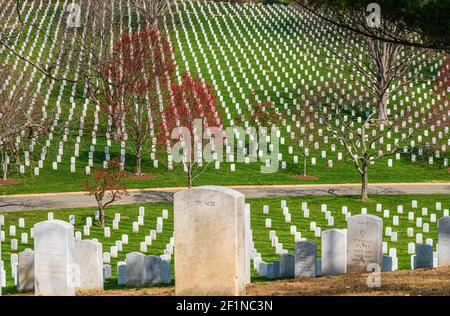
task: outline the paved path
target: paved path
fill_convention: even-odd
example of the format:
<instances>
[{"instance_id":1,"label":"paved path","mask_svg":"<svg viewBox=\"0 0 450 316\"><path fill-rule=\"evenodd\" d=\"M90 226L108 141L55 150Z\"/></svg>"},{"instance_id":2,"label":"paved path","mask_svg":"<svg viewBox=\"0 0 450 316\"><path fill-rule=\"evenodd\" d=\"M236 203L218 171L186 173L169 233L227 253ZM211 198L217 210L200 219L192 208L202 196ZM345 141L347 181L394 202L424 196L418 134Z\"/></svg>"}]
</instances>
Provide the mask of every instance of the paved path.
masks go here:
<instances>
[{"instance_id":1,"label":"paved path","mask_svg":"<svg viewBox=\"0 0 450 316\"><path fill-rule=\"evenodd\" d=\"M44 210L70 208L91 207L96 206L95 199L82 192L72 192L68 193L55 193L24 195L10 195L0 196L0 212L22 211L33 210ZM360 184L320 184L316 185L284 185L262 186L229 186L245 194L247 198L252 198L286 196L334 195L358 195L360 190ZM382 183L369 185L369 194L450 194L450 182L448 183ZM157 202L172 202L174 193L185 188L157 188L155 189L141 189L129 190L129 196L117 201L116 204L137 204Z\"/></svg>"}]
</instances>

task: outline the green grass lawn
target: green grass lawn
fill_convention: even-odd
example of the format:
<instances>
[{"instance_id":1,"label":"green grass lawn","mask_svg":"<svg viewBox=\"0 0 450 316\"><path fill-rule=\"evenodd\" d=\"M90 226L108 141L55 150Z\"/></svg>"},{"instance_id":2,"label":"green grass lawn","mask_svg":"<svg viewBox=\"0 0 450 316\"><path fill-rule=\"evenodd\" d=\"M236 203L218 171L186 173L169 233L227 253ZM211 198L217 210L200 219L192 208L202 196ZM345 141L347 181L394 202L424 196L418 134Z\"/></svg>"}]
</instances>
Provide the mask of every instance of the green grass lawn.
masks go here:
<instances>
[{"instance_id":1,"label":"green grass lawn","mask_svg":"<svg viewBox=\"0 0 450 316\"><path fill-rule=\"evenodd\" d=\"M341 211L342 206L346 205L351 215L360 214L362 206L368 208L368 214L372 214L382 217L382 213L376 213L376 204L381 203L383 209L390 209L390 219L383 219L384 227L389 226L398 233L398 242L391 242L389 237L384 236L384 241L388 242L388 248L397 248L400 269L410 269L410 257L407 253L408 242L415 242L415 238L407 238L406 231L408 227L414 227L415 233L422 233L422 228L415 228L415 222L408 221L408 212L414 210L416 217L423 217L423 223L429 223L430 227L429 233L423 233L424 243L427 238L432 238L436 250L437 236L437 223L430 223L430 214L435 213L438 220L444 212L435 210L436 202L442 202L442 209L450 209L450 195L433 195L381 196L371 196L371 200L367 203L362 203L356 196L335 196L248 199L247 203L251 204L251 226L256 250L261 254L264 261L271 262L278 258L269 240L269 230L276 230L279 242L283 243L283 248L293 253L294 247L294 236L289 233L290 225L296 225L303 237L318 244L318 254L320 258L320 238L314 237L314 233L309 230L309 222L314 221L324 230L331 228L346 228L345 218ZM156 218L162 215L162 209L169 209L169 218L164 221L163 233L158 235L156 240L148 248L147 254L161 255L173 234L173 205L168 203L156 204L113 206L107 210L107 226L112 227L112 222L115 213L119 212L121 216L119 230L111 230L111 238L105 238L102 230L94 224L89 237L84 235L84 239L97 238L103 245L103 251L108 251L116 240L120 240L122 234L129 234L129 244L124 246L118 257L111 260L113 279L105 283L105 289L117 288L117 262L124 260L127 253L140 250L139 244L150 231L156 228ZM29 238L29 243L25 245L20 243L20 233L29 232L35 223L47 219L47 211L26 212L2 213L5 218L5 224L2 228L5 233L6 240L2 244L2 258L5 264L7 276L7 286L6 293L15 293L15 288L11 277L10 258L11 252L10 248L11 238L19 239L19 251L29 248L33 248L33 239ZM75 230L82 232L87 217L94 217L95 208L67 209L53 211L55 219L68 221L69 215L76 215ZM145 206L145 225L141 227L139 233L132 233L132 222L137 221L138 211L138 206ZM321 204L326 204L335 219L334 227L328 227L324 215L321 211ZM281 200L286 200L288 209L292 215L291 223L285 223L281 207ZM307 202L310 210L310 218L304 218L301 209L301 202ZM15 238L8 235L10 225L15 225L17 230ZM400 226L392 226L392 218L396 214L400 219ZM265 218L272 218L272 229L265 228ZM18 228L19 218L24 218L26 222L26 228ZM263 205L269 205L270 210L268 215L262 214ZM411 209L411 200L418 200L418 209ZM404 205L404 214L397 214L397 205ZM422 207L428 208L428 216L421 216ZM254 282L261 280L256 274L255 270L252 271Z\"/></svg>"}]
</instances>

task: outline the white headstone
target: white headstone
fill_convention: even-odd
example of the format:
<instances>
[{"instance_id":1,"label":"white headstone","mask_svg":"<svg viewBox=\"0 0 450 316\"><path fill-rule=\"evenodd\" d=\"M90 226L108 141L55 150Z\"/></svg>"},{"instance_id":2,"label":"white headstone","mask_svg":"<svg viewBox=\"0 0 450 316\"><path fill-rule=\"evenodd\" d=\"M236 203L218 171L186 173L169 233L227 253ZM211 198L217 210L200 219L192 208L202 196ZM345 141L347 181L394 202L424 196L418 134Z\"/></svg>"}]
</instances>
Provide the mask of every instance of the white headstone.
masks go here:
<instances>
[{"instance_id":1,"label":"white headstone","mask_svg":"<svg viewBox=\"0 0 450 316\"><path fill-rule=\"evenodd\" d=\"M438 224L438 263L440 267L450 266L450 217L446 216L439 219Z\"/></svg>"},{"instance_id":2,"label":"white headstone","mask_svg":"<svg viewBox=\"0 0 450 316\"><path fill-rule=\"evenodd\" d=\"M380 217L369 215L357 215L351 217L348 219L347 242L347 270L349 273L356 272L366 272L367 266L374 263L375 264L382 265L382 229L383 223Z\"/></svg>"},{"instance_id":3,"label":"white headstone","mask_svg":"<svg viewBox=\"0 0 450 316\"><path fill-rule=\"evenodd\" d=\"M75 279L74 245L75 243L73 226L66 222L59 220L50 220L35 224L35 282L35 295L52 296L70 296L75 294L75 290L74 283Z\"/></svg>"},{"instance_id":4,"label":"white headstone","mask_svg":"<svg viewBox=\"0 0 450 316\"><path fill-rule=\"evenodd\" d=\"M322 237L322 275L339 275L346 274L347 268L346 263L347 243L346 238L346 233L341 230L335 229L331 229L323 232Z\"/></svg>"},{"instance_id":5,"label":"white headstone","mask_svg":"<svg viewBox=\"0 0 450 316\"><path fill-rule=\"evenodd\" d=\"M174 219L176 295L239 295L243 293L247 276L245 228L245 217L244 210L245 198L243 194L231 189L214 186L204 186L178 192L174 196Z\"/></svg>"},{"instance_id":6,"label":"white headstone","mask_svg":"<svg viewBox=\"0 0 450 316\"><path fill-rule=\"evenodd\" d=\"M76 288L83 290L103 289L103 261L102 254L103 256L102 244L98 242L90 240L81 240L75 242L75 259L78 269L79 275L77 279L79 283Z\"/></svg>"},{"instance_id":7,"label":"white headstone","mask_svg":"<svg viewBox=\"0 0 450 316\"><path fill-rule=\"evenodd\" d=\"M35 282L34 261L34 254L31 249L27 249L24 251L19 253L18 260L18 288L19 292L34 291Z\"/></svg>"}]
</instances>

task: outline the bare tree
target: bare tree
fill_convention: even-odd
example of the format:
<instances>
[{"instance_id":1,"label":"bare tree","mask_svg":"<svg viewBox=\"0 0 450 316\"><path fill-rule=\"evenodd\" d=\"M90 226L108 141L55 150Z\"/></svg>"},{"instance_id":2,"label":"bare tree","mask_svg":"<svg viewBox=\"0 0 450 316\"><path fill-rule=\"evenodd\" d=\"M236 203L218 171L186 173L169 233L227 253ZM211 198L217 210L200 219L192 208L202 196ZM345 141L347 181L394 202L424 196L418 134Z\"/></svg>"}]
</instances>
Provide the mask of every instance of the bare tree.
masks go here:
<instances>
[{"instance_id":1,"label":"bare tree","mask_svg":"<svg viewBox=\"0 0 450 316\"><path fill-rule=\"evenodd\" d=\"M387 0L376 2L365 0L293 0L295 6L304 10L340 29L344 29L371 39L396 45L437 50L450 52L450 3L446 1L433 1L411 0L400 1L396 0ZM381 24L376 27L366 21L373 19L376 14L382 17ZM396 27L384 27L388 24ZM409 36L412 32L418 36ZM376 6L380 9L377 13Z\"/></svg>"},{"instance_id":2,"label":"bare tree","mask_svg":"<svg viewBox=\"0 0 450 316\"><path fill-rule=\"evenodd\" d=\"M299 147L299 153L303 160L303 178L308 178L307 167L307 159L315 143L321 142L323 138L321 137L316 137L315 133L320 125L319 113L314 112L314 107L307 102L304 106L300 106L298 103L294 112L297 117L297 122L299 123L296 128L291 134L291 139L294 139Z\"/></svg>"},{"instance_id":3,"label":"bare tree","mask_svg":"<svg viewBox=\"0 0 450 316\"><path fill-rule=\"evenodd\" d=\"M16 84L16 88L10 91L4 90L0 92L0 148L2 163L3 175L3 179L6 180L8 176L8 165L12 156L14 164L20 162L19 156L20 146L25 144L36 138L40 135L48 131L50 124L49 120L44 117L42 109L42 98L32 87L28 88L28 86L22 83L16 82L19 76L18 72L9 67L3 66L0 70L0 72L5 79L8 77L10 81Z\"/></svg>"},{"instance_id":4,"label":"bare tree","mask_svg":"<svg viewBox=\"0 0 450 316\"><path fill-rule=\"evenodd\" d=\"M27 21L24 17L30 14L34 16L42 14L44 10L40 9L34 8L32 12L27 14L25 11L29 5L26 1L20 0L13 0L10 10L17 22L10 25L2 24L0 22L0 46L2 46L19 59L35 68L42 74L48 78L55 81L65 80L72 83L77 82L73 78L57 76L53 75L52 72L54 63L52 61L48 61L44 64L41 63L35 60L30 56L24 54L17 50L11 43L24 33L27 28L33 28L36 33L36 36L41 36L45 37L50 41L58 41L60 38L54 38L43 29L38 26L38 24ZM60 49L65 51L60 55L63 56L59 62L60 66L64 65L64 57L65 56L67 56L66 48L61 47ZM6 31L11 28L10 34ZM66 16L68 11L63 11ZM62 10L66 10L65 6Z\"/></svg>"},{"instance_id":5,"label":"bare tree","mask_svg":"<svg viewBox=\"0 0 450 316\"><path fill-rule=\"evenodd\" d=\"M435 62L441 57L439 53L422 48L409 47L368 37L342 29L335 29L341 41L337 45L333 45L331 49L338 61L334 65L345 74L347 74L365 88L365 97L374 99L372 103L377 107L377 115L378 123L383 124L387 122L388 118L387 109L390 98L403 88L412 82L424 79L423 72L424 64ZM403 33L401 36L405 38L415 37L412 33L399 29L394 25L385 22L385 29L389 30L393 33Z\"/></svg>"},{"instance_id":6,"label":"bare tree","mask_svg":"<svg viewBox=\"0 0 450 316\"><path fill-rule=\"evenodd\" d=\"M377 119L378 112L375 108L366 106L365 102L358 99L346 100L335 93L331 95L315 97L312 101L322 118L322 122L330 136L339 141L348 157L361 177L361 200L368 201L369 167L380 159L397 154L403 148L408 148L415 136L429 126L435 125L438 117L447 121L448 111L448 101L434 103L428 111L424 112L422 116L418 116L418 111L414 112L411 106L402 107L392 112L388 124L378 124ZM429 142L424 142L415 146L415 149L429 147ZM350 110L354 113L349 115Z\"/></svg>"},{"instance_id":7,"label":"bare tree","mask_svg":"<svg viewBox=\"0 0 450 316\"><path fill-rule=\"evenodd\" d=\"M111 204L120 199L128 194L126 186L120 182L125 175L121 169L120 163L116 161L110 161L107 169L101 167L95 171L92 176L86 179L86 191L90 196L94 196L97 202L99 214L98 225L103 228L105 225L105 209Z\"/></svg>"},{"instance_id":8,"label":"bare tree","mask_svg":"<svg viewBox=\"0 0 450 316\"><path fill-rule=\"evenodd\" d=\"M134 8L140 12L140 13L146 20L152 26L157 24L159 18L165 15L168 11L171 4L173 0L131 0L131 4Z\"/></svg>"}]
</instances>

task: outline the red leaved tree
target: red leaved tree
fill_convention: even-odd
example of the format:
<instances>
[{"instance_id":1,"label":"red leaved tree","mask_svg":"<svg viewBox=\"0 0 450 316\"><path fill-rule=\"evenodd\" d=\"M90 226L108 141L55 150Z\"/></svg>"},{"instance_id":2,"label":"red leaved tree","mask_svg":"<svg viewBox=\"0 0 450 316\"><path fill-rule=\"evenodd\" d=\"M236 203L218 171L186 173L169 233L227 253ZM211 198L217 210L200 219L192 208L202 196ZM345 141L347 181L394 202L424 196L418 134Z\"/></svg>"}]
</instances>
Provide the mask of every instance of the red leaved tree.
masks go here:
<instances>
[{"instance_id":1,"label":"red leaved tree","mask_svg":"<svg viewBox=\"0 0 450 316\"><path fill-rule=\"evenodd\" d=\"M127 188L121 181L125 174L123 172L118 161L111 160L108 164L108 168L104 168L102 166L95 170L92 176L87 177L85 187L87 194L94 196L97 202L99 214L98 225L103 228L105 225L105 210L107 206L127 195Z\"/></svg>"},{"instance_id":2,"label":"red leaved tree","mask_svg":"<svg viewBox=\"0 0 450 316\"><path fill-rule=\"evenodd\" d=\"M435 80L434 89L432 95L434 104L425 119L426 124L434 133L431 142L427 142L427 146L425 149L429 151L430 154L440 156L441 152L445 155L448 151L447 146L446 130L450 127L450 55L447 55L443 60L442 64L439 69Z\"/></svg>"},{"instance_id":3,"label":"red leaved tree","mask_svg":"<svg viewBox=\"0 0 450 316\"><path fill-rule=\"evenodd\" d=\"M273 102L267 100L259 101L257 96L253 90L249 100L249 106L248 106L250 113L249 117L249 121L253 122L259 127L263 127L270 128L271 126L279 124L281 121L281 114L278 113L276 108ZM234 119L236 124L244 124L245 117L241 114L235 116Z\"/></svg>"},{"instance_id":4,"label":"red leaved tree","mask_svg":"<svg viewBox=\"0 0 450 316\"><path fill-rule=\"evenodd\" d=\"M443 63L439 69L438 74L435 81L435 85L438 92L438 94L440 94L447 97L448 98L450 83L450 55L448 55L443 59Z\"/></svg>"},{"instance_id":5,"label":"red leaved tree","mask_svg":"<svg viewBox=\"0 0 450 316\"><path fill-rule=\"evenodd\" d=\"M98 72L96 78L89 78L90 96L112 120L112 134L116 140L121 141L128 140L131 135L132 143L131 151L134 151L136 162L136 174L140 175L143 151L152 136L153 127L157 124L155 120L160 118L159 97L169 91L168 83L173 77L175 66L172 57L172 50L170 44L165 35L161 34L157 28L152 28L144 28L137 32L122 34L113 46L113 52L106 65Z\"/></svg>"},{"instance_id":6,"label":"red leaved tree","mask_svg":"<svg viewBox=\"0 0 450 316\"><path fill-rule=\"evenodd\" d=\"M165 110L165 121L160 129L166 131L159 134L158 141L159 147L166 149L166 145L173 149L168 155L174 160L169 162L169 166L174 162L179 162L183 167L187 175L188 187L192 187L194 180L204 171L207 166L203 166L202 149L207 141L203 137L205 131L209 132L214 129L220 133L220 137L224 136L221 132L222 128L216 106L216 98L211 86L207 84L199 77L192 77L189 73L185 72L182 76L182 80L180 84L171 86L172 97L168 107Z\"/></svg>"}]
</instances>

